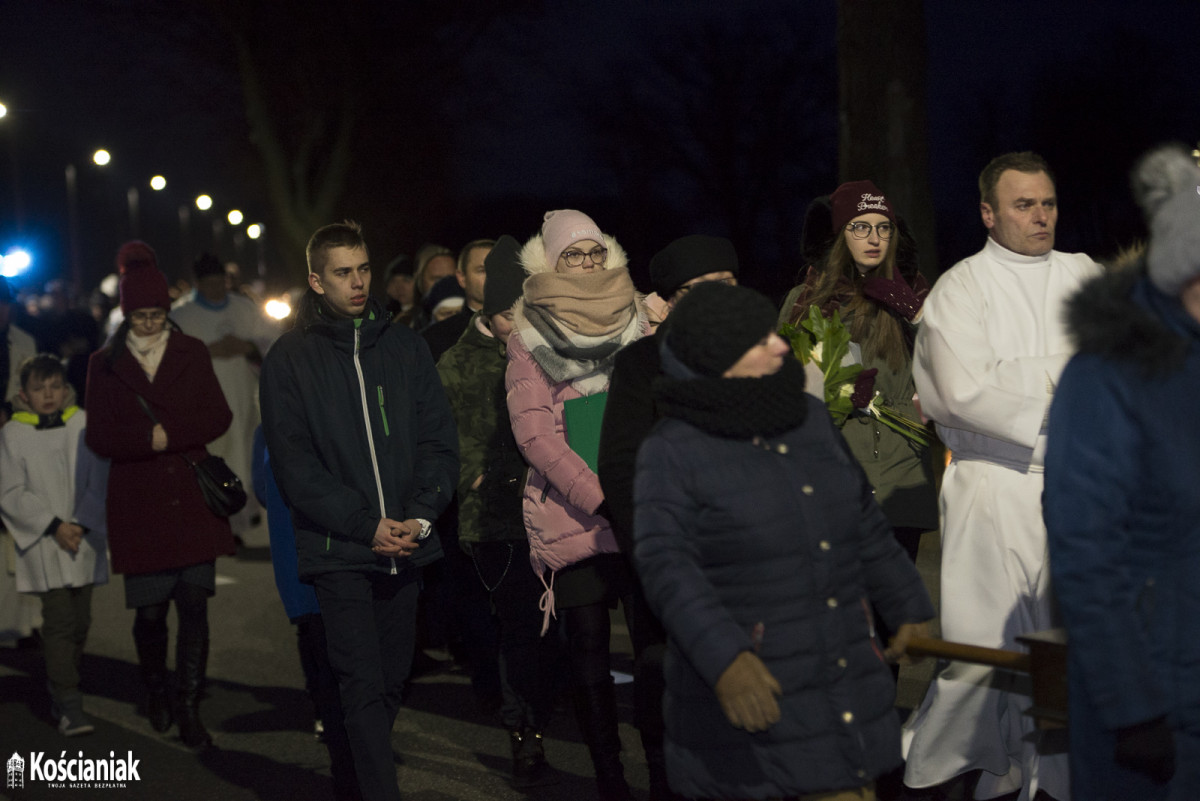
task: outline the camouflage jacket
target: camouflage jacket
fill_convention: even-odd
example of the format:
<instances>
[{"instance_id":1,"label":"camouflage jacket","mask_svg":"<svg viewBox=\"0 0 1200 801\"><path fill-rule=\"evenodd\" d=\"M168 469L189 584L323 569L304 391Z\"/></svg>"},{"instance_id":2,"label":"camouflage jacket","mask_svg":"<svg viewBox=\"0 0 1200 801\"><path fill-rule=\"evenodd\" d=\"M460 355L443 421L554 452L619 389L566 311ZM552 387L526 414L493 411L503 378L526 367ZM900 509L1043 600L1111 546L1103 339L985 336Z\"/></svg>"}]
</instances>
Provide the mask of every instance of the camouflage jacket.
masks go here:
<instances>
[{"instance_id":1,"label":"camouflage jacket","mask_svg":"<svg viewBox=\"0 0 1200 801\"><path fill-rule=\"evenodd\" d=\"M465 549L475 542L526 538L522 515L521 492L527 466L517 447L509 421L504 382L507 363L505 346L497 340L482 333L477 327L478 313L471 319L461 338L442 355L436 365L458 426L460 449L460 469L458 485L459 538ZM484 479L476 489L471 487L481 474Z\"/></svg>"}]
</instances>

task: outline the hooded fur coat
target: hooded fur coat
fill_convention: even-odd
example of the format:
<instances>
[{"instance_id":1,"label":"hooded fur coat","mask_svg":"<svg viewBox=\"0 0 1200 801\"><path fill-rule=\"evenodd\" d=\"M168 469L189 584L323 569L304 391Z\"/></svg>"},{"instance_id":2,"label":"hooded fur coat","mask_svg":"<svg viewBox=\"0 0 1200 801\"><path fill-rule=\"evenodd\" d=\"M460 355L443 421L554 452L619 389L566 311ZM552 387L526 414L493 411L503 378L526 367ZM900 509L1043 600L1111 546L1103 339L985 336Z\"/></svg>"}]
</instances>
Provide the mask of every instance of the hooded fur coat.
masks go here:
<instances>
[{"instance_id":1,"label":"hooded fur coat","mask_svg":"<svg viewBox=\"0 0 1200 801\"><path fill-rule=\"evenodd\" d=\"M1079 349L1064 371L1050 413L1044 504L1053 580L1069 639L1072 796L1091 800L1200 798L1200 685L1195 672L1200 659L1196 622L1200 609L1200 411L1200 323L1188 315L1177 298L1161 293L1148 280L1140 262L1090 281L1070 303L1067 320ZM1113 757L1118 729L1164 717L1173 731L1177 770L1170 785L1154 785L1145 776L1118 765Z\"/></svg>"}]
</instances>

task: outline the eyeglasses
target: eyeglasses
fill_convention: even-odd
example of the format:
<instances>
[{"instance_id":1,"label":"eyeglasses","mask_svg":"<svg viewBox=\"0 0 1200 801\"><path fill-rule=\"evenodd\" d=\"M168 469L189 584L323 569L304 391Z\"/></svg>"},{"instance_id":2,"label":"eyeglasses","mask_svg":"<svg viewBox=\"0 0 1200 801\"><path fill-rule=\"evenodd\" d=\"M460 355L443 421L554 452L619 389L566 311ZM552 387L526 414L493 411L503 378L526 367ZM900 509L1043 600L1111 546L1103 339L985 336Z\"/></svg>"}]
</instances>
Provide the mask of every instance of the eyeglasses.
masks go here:
<instances>
[{"instance_id":1,"label":"eyeglasses","mask_svg":"<svg viewBox=\"0 0 1200 801\"><path fill-rule=\"evenodd\" d=\"M706 283L722 284L730 286L736 285L736 278L730 277L707 280L694 280L675 289L674 297L677 299L681 298L685 295L693 288L701 284Z\"/></svg>"},{"instance_id":2,"label":"eyeglasses","mask_svg":"<svg viewBox=\"0 0 1200 801\"><path fill-rule=\"evenodd\" d=\"M890 222L882 222L873 226L869 223L860 221L846 225L846 230L850 231L852 235L855 239L867 239L870 235L873 228L881 240L889 240L895 228L894 224Z\"/></svg>"},{"instance_id":3,"label":"eyeglasses","mask_svg":"<svg viewBox=\"0 0 1200 801\"><path fill-rule=\"evenodd\" d=\"M130 316L131 323L142 324L151 322L155 323L165 321L167 316L167 312L162 310L147 311L135 311Z\"/></svg>"},{"instance_id":4,"label":"eyeglasses","mask_svg":"<svg viewBox=\"0 0 1200 801\"><path fill-rule=\"evenodd\" d=\"M585 257L591 260L594 265L601 266L605 264L608 250L602 246L598 246L586 253L579 250L569 250L562 252L561 257L569 267L579 267L583 265Z\"/></svg>"}]
</instances>

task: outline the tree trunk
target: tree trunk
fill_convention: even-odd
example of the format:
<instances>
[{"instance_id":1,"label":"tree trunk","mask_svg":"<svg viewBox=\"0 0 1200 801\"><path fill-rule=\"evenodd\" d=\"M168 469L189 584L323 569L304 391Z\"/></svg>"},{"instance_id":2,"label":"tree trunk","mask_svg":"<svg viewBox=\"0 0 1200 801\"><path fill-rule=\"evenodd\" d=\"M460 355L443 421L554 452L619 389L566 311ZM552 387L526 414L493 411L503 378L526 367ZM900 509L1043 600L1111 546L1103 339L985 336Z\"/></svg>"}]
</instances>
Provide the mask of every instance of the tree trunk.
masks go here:
<instances>
[{"instance_id":1,"label":"tree trunk","mask_svg":"<svg viewBox=\"0 0 1200 801\"><path fill-rule=\"evenodd\" d=\"M871 4L860 0L838 0L839 145L839 177L842 182L869 179L876 183L911 229L919 248L919 270L932 282L941 271L936 257L935 220L928 170L928 147L925 99L925 33L923 0L892 0Z\"/></svg>"}]
</instances>

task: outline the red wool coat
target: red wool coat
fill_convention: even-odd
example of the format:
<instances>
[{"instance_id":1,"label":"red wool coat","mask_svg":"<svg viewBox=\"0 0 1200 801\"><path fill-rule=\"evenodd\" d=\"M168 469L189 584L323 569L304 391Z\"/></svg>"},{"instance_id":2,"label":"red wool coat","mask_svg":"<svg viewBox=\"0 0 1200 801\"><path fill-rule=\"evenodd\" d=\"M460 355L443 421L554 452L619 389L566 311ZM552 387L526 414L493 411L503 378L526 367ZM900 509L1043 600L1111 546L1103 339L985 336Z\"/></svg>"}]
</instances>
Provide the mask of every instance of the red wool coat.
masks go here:
<instances>
[{"instance_id":1,"label":"red wool coat","mask_svg":"<svg viewBox=\"0 0 1200 801\"><path fill-rule=\"evenodd\" d=\"M189 566L236 553L228 520L214 515L205 504L193 472L183 455L196 462L206 456L205 445L220 436L230 425L232 415L215 376L207 347L200 341L173 329L153 384L148 381L140 365L126 349L110 368L107 348L91 355L87 379L87 444L96 454L111 459L107 499L107 518L113 570L118 573L137 574ZM167 433L168 448L158 453L151 449L152 422L137 400L141 394Z\"/></svg>"}]
</instances>

